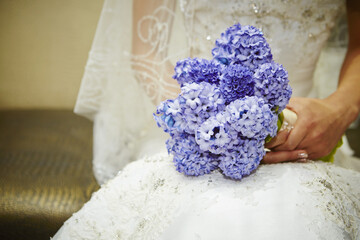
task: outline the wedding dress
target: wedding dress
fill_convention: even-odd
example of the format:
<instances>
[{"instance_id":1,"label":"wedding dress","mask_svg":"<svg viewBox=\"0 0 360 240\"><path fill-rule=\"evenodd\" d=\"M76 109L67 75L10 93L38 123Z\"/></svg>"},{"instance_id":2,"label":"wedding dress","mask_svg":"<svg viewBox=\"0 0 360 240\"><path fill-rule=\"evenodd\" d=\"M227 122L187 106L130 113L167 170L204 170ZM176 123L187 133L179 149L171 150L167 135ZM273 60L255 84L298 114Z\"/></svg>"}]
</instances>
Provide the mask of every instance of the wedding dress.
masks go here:
<instances>
[{"instance_id":1,"label":"wedding dress","mask_svg":"<svg viewBox=\"0 0 360 240\"><path fill-rule=\"evenodd\" d=\"M152 115L156 104L162 99L171 97L176 84L168 76L166 66L186 57L201 57L209 59L214 42L226 28L237 22L261 28L271 47L274 59L287 68L294 96L314 96L322 91L314 90L313 77L317 61L338 15L344 8L344 2L336 0L312 1L273 0L269 1L244 0L206 1L183 0L176 3L166 0L149 8L152 12L139 18L131 11L132 3L128 1L107 0L104 6L80 91L76 108L77 112L94 120L94 172L102 187L83 208L66 221L53 239L243 239L360 239L360 173L354 169L346 169L333 164L316 161L305 163L286 163L260 166L255 172L239 181L227 179L217 169L210 174L198 177L189 177L177 172L165 148L165 135L155 125ZM131 35L135 46L136 38L152 47L139 54L132 48ZM329 51L322 59L341 62L338 49ZM326 62L322 62L314 75L328 80ZM357 164L340 155L337 161L349 168ZM336 79L336 70L332 70L330 76ZM132 25L127 24L129 19L135 20Z\"/></svg>"}]
</instances>

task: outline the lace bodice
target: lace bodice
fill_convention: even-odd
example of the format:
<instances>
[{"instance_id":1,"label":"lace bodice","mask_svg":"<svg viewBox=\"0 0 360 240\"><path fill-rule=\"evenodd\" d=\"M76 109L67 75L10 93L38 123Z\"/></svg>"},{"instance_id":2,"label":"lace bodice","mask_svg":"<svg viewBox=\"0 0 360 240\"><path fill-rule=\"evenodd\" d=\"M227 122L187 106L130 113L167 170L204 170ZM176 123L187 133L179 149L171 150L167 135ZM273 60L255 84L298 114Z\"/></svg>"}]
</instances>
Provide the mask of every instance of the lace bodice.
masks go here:
<instances>
[{"instance_id":1,"label":"lace bodice","mask_svg":"<svg viewBox=\"0 0 360 240\"><path fill-rule=\"evenodd\" d=\"M252 25L262 30L266 38L270 45L275 61L283 64L289 73L289 79L292 86L294 96L307 96L312 86L312 79L316 64L322 48L326 42L337 17L344 4L344 1L334 0L319 1L307 0L303 1L281 0L262 1L254 0L243 0L239 1L235 0L215 1L200 0L196 1L187 1L183 0L180 5L185 18L185 23L187 35L189 39L191 56L211 58L211 50L214 46L214 42L226 28L238 22L244 25Z\"/></svg>"}]
</instances>

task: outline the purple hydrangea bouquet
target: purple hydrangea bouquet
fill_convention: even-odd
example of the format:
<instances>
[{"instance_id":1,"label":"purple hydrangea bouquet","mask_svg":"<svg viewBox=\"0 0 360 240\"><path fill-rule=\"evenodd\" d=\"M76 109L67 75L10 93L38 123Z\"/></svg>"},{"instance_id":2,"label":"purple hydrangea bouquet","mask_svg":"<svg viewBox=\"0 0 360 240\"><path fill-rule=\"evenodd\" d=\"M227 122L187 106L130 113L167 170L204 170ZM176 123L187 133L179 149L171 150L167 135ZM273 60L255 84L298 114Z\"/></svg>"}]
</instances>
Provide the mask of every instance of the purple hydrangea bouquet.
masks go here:
<instances>
[{"instance_id":1,"label":"purple hydrangea bouquet","mask_svg":"<svg viewBox=\"0 0 360 240\"><path fill-rule=\"evenodd\" d=\"M171 136L166 143L168 152L173 155L177 170L187 175L196 176L207 174L214 170L219 168L225 176L235 179L240 179L255 170L258 166L265 153L264 145L266 140L277 135L279 115L290 99L292 92L288 79L288 75L283 66L273 61L270 48L261 31L252 26L244 26L237 24L226 30L216 42L212 52L213 60L193 58L188 58L177 62L173 78L181 85L181 92L177 98L162 102L154 115L157 125Z\"/></svg>"}]
</instances>

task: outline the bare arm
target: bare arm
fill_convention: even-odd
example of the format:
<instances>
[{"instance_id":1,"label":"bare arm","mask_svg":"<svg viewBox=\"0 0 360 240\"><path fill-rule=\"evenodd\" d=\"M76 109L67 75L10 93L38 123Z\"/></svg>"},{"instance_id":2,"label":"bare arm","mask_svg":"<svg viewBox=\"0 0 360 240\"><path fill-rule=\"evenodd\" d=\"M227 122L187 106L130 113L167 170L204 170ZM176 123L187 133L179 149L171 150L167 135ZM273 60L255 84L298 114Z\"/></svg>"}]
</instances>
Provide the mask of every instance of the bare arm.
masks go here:
<instances>
[{"instance_id":1,"label":"bare arm","mask_svg":"<svg viewBox=\"0 0 360 240\"><path fill-rule=\"evenodd\" d=\"M355 112L355 118L360 110L360 33L359 29L360 23L360 2L355 0L347 0L347 12L349 35L349 40L347 53L341 70L338 89L334 97L338 96L342 99L348 101L348 104L351 110Z\"/></svg>"},{"instance_id":2,"label":"bare arm","mask_svg":"<svg viewBox=\"0 0 360 240\"><path fill-rule=\"evenodd\" d=\"M317 159L327 155L334 147L350 124L355 120L360 111L360 32L358 28L360 25L360 3L355 0L348 0L347 6L349 33L349 41L348 50L342 67L337 90L327 98L322 100L318 99L302 98L292 98L287 108L289 108L297 113L298 119L293 130L289 133L285 132L269 146L274 150L265 156L263 162L269 163L293 160L301 158L300 153L310 159Z\"/></svg>"}]
</instances>

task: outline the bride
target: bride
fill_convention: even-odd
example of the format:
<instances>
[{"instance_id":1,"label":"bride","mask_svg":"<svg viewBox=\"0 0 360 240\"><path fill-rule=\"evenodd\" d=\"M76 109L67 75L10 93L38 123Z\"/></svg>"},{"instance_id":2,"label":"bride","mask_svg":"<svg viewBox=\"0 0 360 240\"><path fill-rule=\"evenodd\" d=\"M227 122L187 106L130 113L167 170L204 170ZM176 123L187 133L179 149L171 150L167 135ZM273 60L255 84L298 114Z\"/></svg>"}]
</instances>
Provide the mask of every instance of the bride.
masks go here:
<instances>
[{"instance_id":1,"label":"bride","mask_svg":"<svg viewBox=\"0 0 360 240\"><path fill-rule=\"evenodd\" d=\"M360 23L358 3L348 1L349 39L348 51L341 71L338 89L328 97L322 100L302 97L316 97L320 90L313 87L313 77L316 63L338 15L345 6L344 2L336 0L314 1L309 0L299 1L282 0L264 1L249 0L231 1L182 0L177 3L170 0L140 1L126 1L106 0L82 83L75 111L94 120L94 173L102 187L83 208L66 221L53 239L266 239L360 239L360 183L359 162L346 155L343 150L338 151L334 164L308 160L323 157L332 150L345 130L356 117L360 109L359 36L356 26ZM290 83L293 89L293 98L287 107L297 113L298 118L294 126L281 132L266 147L272 150L263 159L264 163L288 162L279 164L262 164L255 172L239 181L226 179L219 170L200 177L189 177L177 172L165 148L165 136L155 125L151 115L159 101L176 96L179 87L171 77L175 61L188 57L208 58L215 41L225 29L237 22L246 25L253 25L262 30L271 47L274 59L288 70ZM336 70L318 66L316 77L327 80L337 75ZM338 60L338 49L324 59L329 63Z\"/></svg>"}]
</instances>

